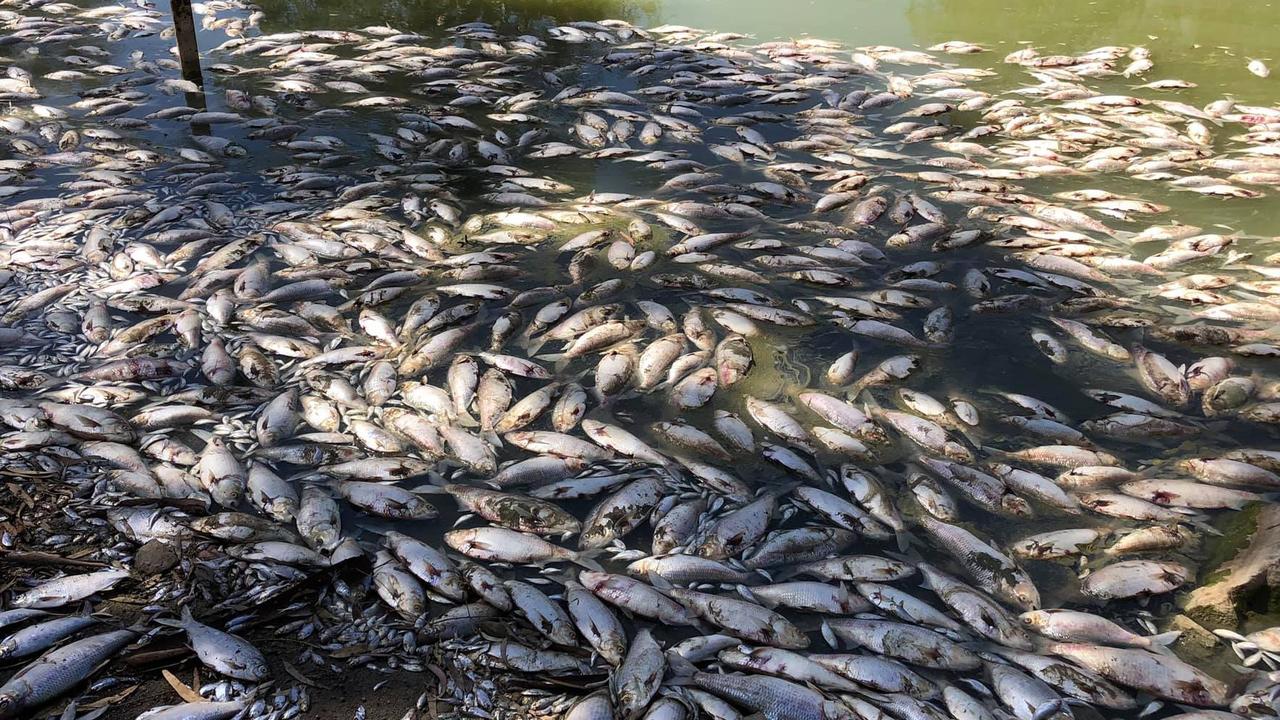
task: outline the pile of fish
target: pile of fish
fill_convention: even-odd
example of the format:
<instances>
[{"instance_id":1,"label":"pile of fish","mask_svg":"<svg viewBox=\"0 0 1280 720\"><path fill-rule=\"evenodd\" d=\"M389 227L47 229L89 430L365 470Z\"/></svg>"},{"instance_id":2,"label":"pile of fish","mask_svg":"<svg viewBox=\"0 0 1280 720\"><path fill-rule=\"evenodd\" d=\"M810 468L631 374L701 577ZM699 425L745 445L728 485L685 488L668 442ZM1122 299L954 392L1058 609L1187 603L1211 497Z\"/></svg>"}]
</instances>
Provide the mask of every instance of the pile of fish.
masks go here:
<instances>
[{"instance_id":1,"label":"pile of fish","mask_svg":"<svg viewBox=\"0 0 1280 720\"><path fill-rule=\"evenodd\" d=\"M1280 182L1280 109L1222 100L1201 108L1170 99L1189 82L1153 79L1129 95L1102 94L1100 77L1155 77L1145 48L1106 47L1067 57L1020 50L1001 61L962 41L918 51L801 40L747 44L741 36L612 21L570 23L519 36L474 22L432 37L388 28L261 33L262 12L230 0L197 5L205 33L229 37L204 57L207 97L177 70L163 13L137 6L0 0L0 240L4 507L53 498L54 530L4 536L5 551L66 560L12 577L0 618L0 718L82 714L52 702L85 690L99 701L136 671L118 664L164 642L221 679L149 718L297 717L308 709L308 690L269 688L343 660L389 671L422 671L438 656L471 681L441 676L437 693L463 713L489 717L1043 720L1160 712L1191 720L1276 716L1277 632L1221 628L1244 664L1204 668L1178 657L1166 628L1224 517L1274 501L1279 479L1280 260L1274 239L1194 227L1136 193L1153 186L1247 202ZM272 658L244 636L307 640L301 654ZM141 549L176 551L168 568L140 573Z\"/></svg>"}]
</instances>

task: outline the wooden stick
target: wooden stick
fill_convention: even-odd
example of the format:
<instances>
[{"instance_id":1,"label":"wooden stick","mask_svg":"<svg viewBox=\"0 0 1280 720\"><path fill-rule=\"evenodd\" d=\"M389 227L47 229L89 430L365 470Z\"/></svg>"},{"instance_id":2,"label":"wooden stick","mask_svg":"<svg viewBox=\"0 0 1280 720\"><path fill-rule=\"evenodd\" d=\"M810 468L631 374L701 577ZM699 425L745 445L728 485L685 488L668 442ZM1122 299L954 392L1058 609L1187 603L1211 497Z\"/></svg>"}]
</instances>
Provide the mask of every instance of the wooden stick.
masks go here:
<instances>
[{"instance_id":1,"label":"wooden stick","mask_svg":"<svg viewBox=\"0 0 1280 720\"><path fill-rule=\"evenodd\" d=\"M0 556L0 562L8 562L27 565L59 565L76 567L95 568L109 567L107 563L69 558L42 551L1 551Z\"/></svg>"}]
</instances>

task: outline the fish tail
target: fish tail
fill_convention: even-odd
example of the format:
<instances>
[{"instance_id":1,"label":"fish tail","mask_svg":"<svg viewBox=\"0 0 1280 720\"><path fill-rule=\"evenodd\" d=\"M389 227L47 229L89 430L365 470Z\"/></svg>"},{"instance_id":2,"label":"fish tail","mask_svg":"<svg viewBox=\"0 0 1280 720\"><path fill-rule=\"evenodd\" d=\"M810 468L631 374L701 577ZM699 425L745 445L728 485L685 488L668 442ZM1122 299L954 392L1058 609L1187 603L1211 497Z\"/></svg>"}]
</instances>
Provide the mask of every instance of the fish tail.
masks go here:
<instances>
[{"instance_id":1,"label":"fish tail","mask_svg":"<svg viewBox=\"0 0 1280 720\"><path fill-rule=\"evenodd\" d=\"M899 553L907 554L913 544L918 543L917 538L911 533L904 528L895 532L895 537Z\"/></svg>"},{"instance_id":2,"label":"fish tail","mask_svg":"<svg viewBox=\"0 0 1280 720\"><path fill-rule=\"evenodd\" d=\"M1146 639L1151 642L1150 649L1160 651L1168 652L1168 646L1177 640L1183 633L1179 629L1150 636Z\"/></svg>"}]
</instances>

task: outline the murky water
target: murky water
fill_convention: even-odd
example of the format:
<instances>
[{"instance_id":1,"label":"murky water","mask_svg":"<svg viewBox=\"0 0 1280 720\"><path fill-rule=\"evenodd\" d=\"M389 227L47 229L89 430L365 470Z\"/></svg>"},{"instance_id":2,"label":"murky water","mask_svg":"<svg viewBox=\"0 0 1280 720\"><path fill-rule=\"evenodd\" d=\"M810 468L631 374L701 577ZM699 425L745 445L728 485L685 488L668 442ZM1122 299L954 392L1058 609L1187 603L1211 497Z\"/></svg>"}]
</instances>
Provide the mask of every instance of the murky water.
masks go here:
<instances>
[{"instance_id":1,"label":"murky water","mask_svg":"<svg viewBox=\"0 0 1280 720\"><path fill-rule=\"evenodd\" d=\"M993 48L975 65L996 70L1001 78L981 87L1009 87L1021 77L1019 69L996 62L999 55L1032 45L1049 54L1105 45L1144 45L1152 50L1157 66L1141 79L1097 78L1093 84L1102 92L1125 93L1142 81L1178 78L1198 85L1178 92L1178 100L1200 105L1225 96L1245 103L1274 104L1279 96L1274 78L1258 78L1244 69L1249 58L1280 59L1280 40L1272 30L1280 20L1280 7L1275 3L1232 0L1211 5L1192 0L1113 3L1037 0L1029 2L918 0L809 1L788 4L785 9L768 0L658 0L636 2L601 0L519 0L508 2L406 0L381 5L371 13L366 3L345 0L264 0L263 32L286 32L298 29L345 29L380 23L431 37L460 22L481 20L511 32L547 27L555 23L616 17L644 25L668 23L727 32L746 33L757 40L816 37L857 45L894 45L911 49L959 38ZM1280 212L1276 197L1241 205L1145 185L1143 198L1176 204L1182 222L1254 234L1268 234L1268 222ZM594 182L605 190L626 186L625 168L611 166L599 170ZM208 108L221 109L219 90L237 82L206 72ZM199 29L200 48L207 50L226 40L219 30ZM122 56L137 49L153 50L161 45L137 40L113 49ZM1131 187L1122 177L1107 178L1106 187L1121 193ZM330 126L336 134L357 131L361 124L344 122ZM54 67L47 59L37 59L32 70ZM1097 184L1092 177L1080 184Z\"/></svg>"},{"instance_id":2,"label":"murky water","mask_svg":"<svg viewBox=\"0 0 1280 720\"><path fill-rule=\"evenodd\" d=\"M1274 2L1225 1L1211 6L1194 0L1142 0L1120 3L1038 0L1011 2L996 0L805 0L783 4L766 0L607 0L413 1L386 3L372 11L364 4L347 0L267 0L260 5L268 12L265 30L358 26L378 21L424 33L464 21L481 20L520 30L541 24L617 17L644 25L671 23L717 31L748 33L760 41L810 36L857 45L927 46L957 38L990 46L999 54L1027 45L1064 51L1106 45L1146 45L1160 58L1154 77L1181 77L1202 84L1185 95L1203 103L1226 91L1239 98L1262 102L1275 96L1274 84L1245 72L1246 58L1280 58L1280 42L1270 30L1280 18L1280 7Z\"/></svg>"},{"instance_id":3,"label":"murky water","mask_svg":"<svg viewBox=\"0 0 1280 720\"><path fill-rule=\"evenodd\" d=\"M1245 69L1249 58L1271 59L1280 64L1280 39L1272 30L1280 20L1280 3L1237 0L1208 4L1194 0L1147 0L1121 3L1043 0L1012 2L1001 0L805 0L783 4L772 0L620 0L517 0L503 3L468 0L437 2L407 0L383 5L371 14L365 4L348 0L322 1L265 0L261 5L268 15L263 25L265 32L309 28L344 28L380 22L429 36L459 22L482 20L508 30L525 30L555 23L616 17L644 25L670 23L723 32L746 33L758 40L816 37L858 45L888 45L920 48L958 38L993 48L977 65L997 70L1007 84L1019 79L1019 71L994 61L1002 54L1032 45L1049 54L1107 45L1144 45L1152 50L1158 65L1141 80L1179 78L1198 85L1178 93L1180 100L1201 105L1226 95L1245 103L1274 104L1280 96L1274 78L1258 78ZM1142 196L1159 203L1174 200L1186 223L1221 226L1248 233L1268 234L1267 222L1280 213L1275 197L1240 207L1209 199L1147 187ZM1142 81L1103 77L1095 82L1099 91L1125 93ZM1110 178L1108 187L1122 193L1126 186L1122 179Z\"/></svg>"},{"instance_id":4,"label":"murky water","mask_svg":"<svg viewBox=\"0 0 1280 720\"><path fill-rule=\"evenodd\" d=\"M856 227L846 215L815 215L812 201L823 194L817 187L834 179L807 165L782 170L751 159L727 163L725 143L737 141L734 129L746 113L778 113L759 123L754 151L773 153L768 163L813 163L815 157L844 173L859 167L869 176L865 192L897 200L936 197L944 185L922 176L956 159L957 153L929 142L897 143L890 128L905 118L900 112L927 102L927 90L884 111L868 110L857 122L872 140L865 145L883 155L834 155L793 144L820 130L805 124L825 101L816 92L805 96L800 106L746 101L681 108L655 100L646 111L696 117L695 132L667 127L668 136L653 144L677 154L643 163L626 161L641 149L621 143L620 156L573 154L536 160L519 156L530 149L512 141L523 129L486 117L495 110L486 102L439 107L460 94L452 84L432 85L400 69L359 78L374 90L354 93L316 86L306 74L306 59L296 66L288 53L278 57L253 52L240 54L241 40L228 41L211 13L199 34L205 81L203 92L150 91L154 77L175 75L174 67L138 66L166 58L170 42L165 25L156 22L153 34L132 33L125 42L104 45L107 58L140 88L124 119L153 118L151 123L134 128L124 124L129 138L167 158L164 163L138 162L136 189L143 195L135 207L110 216L124 243L151 237L134 227L174 203L187 207L193 216L170 218L160 225L215 230L221 240L260 231L277 232L272 225L286 219L333 226L337 220L323 213L363 197L341 195L372 178L393 180L387 187L370 191L375 211L422 232L438 231L450 255L477 250L476 232L495 229L494 206L481 197L499 185L469 149L478 137L508 138L498 144L520 153L512 162L568 187L543 193L554 203L566 206L575 195L625 193L642 197L633 204L613 198L604 210L587 210L525 247L515 244L494 248L512 255L461 264L484 281L502 284L493 299L480 292L477 330L461 348L469 353L486 349L489 329L506 308L492 302L536 287L555 286L578 300L578 308L593 303L578 297L585 288L622 278L608 302L657 301L675 310L677 320L689 310L722 309L723 302L703 290L728 288L764 299L752 309L763 314L770 305L804 313L799 328L761 318L752 323L731 315L712 331L722 337L732 330L746 333L755 364L740 383L720 389L712 402L682 407L665 393L605 393L591 400L589 417L612 420L670 452L675 452L646 429L654 422L682 420L701 428L712 428L717 410L741 412L748 397L776 400L806 418L796 397L803 390L817 388L844 397L848 384L825 380L828 365L847 351L860 350L859 376L894 355L911 354L921 363L906 385L940 400L971 402L984 420L972 428L947 415L948 430L968 457L995 461L1036 443L1048 444L1052 434L1037 438L1016 429L1010 419L1025 419L1027 408L1018 409L1019 395L1043 401L1067 416L1064 425L1080 427L1117 411L1083 392L1097 387L1164 402L1130 363L1103 359L1086 352L1053 328L1052 319L1076 311L1065 303L1109 296L1115 304L1078 312L1122 347L1152 349L1168 356L1176 369L1213 355L1230 356L1230 375L1255 378L1260 390L1256 401L1273 401L1276 386L1275 330L1264 314L1272 288L1245 291L1232 285L1276 268L1280 194L1261 184L1253 190L1260 197L1227 199L1203 195L1167 182L1202 166L1184 160L1171 178L1135 177L1126 172L1012 173L1013 162L1025 159L1014 151L993 161L1017 187L982 191L999 196L999 211L939 201L949 222L982 228L982 241L944 250L922 242L885 245L895 230L922 219L930 206L921 201L895 229L883 221ZM1260 79L1245 69L1250 57L1280 62L1280 43L1271 20L1280 21L1280 9L1272 3L1147 2L1092 4L1069 2L838 2L765 3L758 0L699 2L428 2L396 2L371 8L369 2L283 2L264 0L261 26L246 37L304 29L357 31L378 23L423 36L422 45L448 41L464 48L478 39L455 36L449 28L471 21L490 22L503 37L527 32L541 36L559 24L616 17L645 27L667 23L752 36L726 40L739 46L774 39L817 37L847 44L925 47L952 39L988 45L989 53L941 57L959 66L994 71L963 85L999 98L1014 98L1035 71L1000 60L1020 47L1035 46L1043 55L1083 52L1100 45L1146 46L1155 66L1140 77L1090 78L1086 84L1101 93L1177 100L1197 108L1224 97L1263 108L1275 107L1280 95L1280 78ZM1215 456L1244 447L1275 448L1275 421L1248 422L1234 415L1203 418L1196 398L1169 415L1182 424L1169 437L1113 436L1099 430L1096 446L1116 455L1116 463L1151 474L1170 472L1175 460L1204 455ZM416 290L389 301L346 301L368 282L394 270L416 271L430 263L397 247L354 254L308 237L296 245L324 249L311 256L293 247L294 254L258 255L270 268L269 286L331 269L340 282L353 284L340 293L330 287L326 296L350 322L364 302L397 323L421 293ZM653 80L625 62L599 63L602 46L594 40L571 44L552 41L536 60L485 80L496 84L514 76L503 89L532 87L549 97L568 84L639 94L653 86ZM796 472L783 471L763 457L749 452L725 464L752 489L786 485L790 478L837 468L848 459L878 468L895 488L905 516L916 517L925 511L910 500L903 478L913 472L921 450L906 441L881 446L864 456L819 450L801 458L806 465ZM1141 260L1167 249L1168 240L1134 237L1147 226L1174 221L1232 238L1223 253L1205 253L1189 263L1096 274L1078 262L1059 272L1030 273L1022 249L1048 247L1047 254L1103 255L1118 261ZM1143 524L1115 517L1022 511L1020 506L975 508L976 503L963 503L955 521L975 527L998 546L1007 547L1030 534L1085 525L1117 533ZM1088 189L1169 206L1167 210L1102 213L1089 206L1110 228L1083 238L1076 218L1055 228L1028 225L1030 218L1016 214L1044 208L1041 200ZM926 342L879 337L865 327L849 332L860 316L839 313L824 304L829 297L877 297L880 316L918 335L934 307L950 307L957 316L953 339L944 332ZM657 253L653 266L610 265L601 253L572 256L557 247L588 229L606 230L621 238L629 221L642 217L653 223L654 236L635 238L633 251ZM233 119L203 127L161 117L181 104L214 111L233 111L227 93L274 98L279 123L300 123L297 139L318 144L292 146L264 137L277 123L255 109L239 110L259 122ZM377 546L377 534L394 527L439 546L444 530L462 515L452 502L436 493L442 517L425 523L374 519L350 506L343 507L347 532L368 550ZM1174 341L1167 333L1170 327L1204 322L1205 307L1229 300L1255 301L1263 317L1230 317L1221 324L1264 346L1241 351L1244 340L1200 344ZM1076 578L1091 566L1075 552L1058 562L1026 562L1045 607L1104 605L1082 595ZM72 111L67 124L83 131L98 122L83 113L114 77L40 81L45 106ZM38 166L7 202L59 197L80 191L70 183L84 178L83 162L70 159ZM93 348L54 328L59 337L35 359L22 359L60 381L105 359ZM817 279L790 271L804 266L768 264L817 257L840 243L836 235L852 241L866 236L888 251L889 259L848 257L818 269L830 273ZM571 362L556 356L558 342L539 352L524 342L506 345L548 366L564 381L600 382L595 355ZM1159 625L1176 612L1177 595L1165 594L1155 600L1123 598L1106 606L1107 615L1131 622L1152 619ZM686 233L674 229L680 218L662 218L654 208L686 198L712 199L724 206L738 205L737 213L693 215L700 227ZM411 112L420 100L432 118L477 123L476 138L462 124L433 129L443 137L435 150L435 137L417 134L419 118L384 107L361 107L357 100L372 94L401 103ZM1224 274L1223 284L1205 282L1207 287L1234 294L1205 301L1160 295L1159 283L1180 279L1193 272ZM1249 152L1241 137L1255 121L1245 120L1224 127L1209 117L1211 140L1193 152L1238 157ZM244 458L264 456L246 419L250 412L233 403L233 418L221 418L215 426ZM670 244L701 232L741 232L740 242L711 245L705 257L668 257ZM547 129L537 142L572 140L564 131L584 114L567 102L537 108ZM90 267L74 279L87 283L87 296L148 266L121 258L105 269ZM619 572L653 540L647 523L613 548L618 557L600 556L610 570ZM280 373L280 385L320 392L295 355L267 359ZM29 49L6 59L39 77L64 67L57 54ZM870 392L846 397L868 413L902 402L893 382ZM956 136L984 123L984 108L946 111L944 121ZM245 148L244 157L209 157L192 151L208 136L230 141ZM198 364L196 350L174 341L157 341L131 352L163 354ZM1029 337L1036 330L1048 332L1070 349L1069 360L1052 361ZM639 350L673 327L637 324L636 336L623 338L622 350ZM682 162L679 172L695 169L708 173L689 187L657 189L675 174L659 162ZM807 526L815 517L802 508L789 508L771 529L794 529ZM233 331L202 316L205 333L232 332L238 352L254 343L235 322ZM1197 85L1174 93L1134 87L1148 81L1177 78ZM168 279L154 294L173 299L191 288L195 278ZM1200 531L1214 523L1229 527L1230 510L1214 509L1193 518ZM141 386L149 402L182 388L183 379ZM1202 552L1193 544L1169 555L1190 565L1194 587ZM543 386L543 381L513 376L510 380L515 400ZM422 210L428 200L440 200L476 225L453 222L443 212ZM280 473L316 482L313 468L281 460ZM829 105L862 82L858 76L833 80ZM580 519L588 514L599 498L591 497L562 504ZM450 479L481 482L480 473L453 464L445 469ZM1035 227L1063 244L1037 244L1014 229ZM369 369L365 361L337 363L355 381L363 381ZM493 451L502 462L525 457L510 444L493 441ZM1002 311L983 306L982 300L1023 297L1027 302ZM671 484L685 499L706 489L686 477ZM208 436L183 427L170 433L199 448ZM1047 112L1063 123L1090 124L1057 105ZM50 284L53 279L21 269L21 281L31 287ZM798 198L771 196L778 178L801 192ZM73 292L64 303L74 312L85 312L90 299ZM431 266L428 291L450 280L441 266ZM916 77L929 69L890 62L893 73ZM334 41L339 58L354 57L353 38ZM379 410L349 412L343 421L385 418ZM423 378L444 387L446 361ZM485 265L510 263L510 275L488 276ZM1047 473L1071 466L1067 463L1027 461ZM116 320L130 324L146 316L123 307ZM757 418L753 426L763 439L779 429ZM359 334L342 332L327 339L337 344L354 343ZM1161 122L1184 130L1189 116L1170 115ZM859 543L859 549L893 552L890 543ZM529 577L527 570L502 566L503 577ZM905 290L914 295L890 300L872 293ZM1225 675L1224 655L1204 665ZM832 226L795 225L814 219L838 221ZM680 73L661 68L659 77L675 83ZM668 642L681 638L680 632L665 629L659 633ZM974 288L974 276L992 284L993 289ZM180 160L191 166L177 173L169 165ZM644 103L622 103L617 116ZM1085 150L1062 151L1071 163ZM915 537L900 544L923 543L928 553L928 540ZM180 159L167 154L180 147L188 150ZM450 294L446 306L466 302ZM426 479L424 473L408 484L414 487ZM725 274L746 269L751 276ZM399 133L400 141L381 139ZM345 79L324 74L325 81ZM1270 141L1251 138L1256 146ZM591 196L580 202L591 208Z\"/></svg>"}]
</instances>

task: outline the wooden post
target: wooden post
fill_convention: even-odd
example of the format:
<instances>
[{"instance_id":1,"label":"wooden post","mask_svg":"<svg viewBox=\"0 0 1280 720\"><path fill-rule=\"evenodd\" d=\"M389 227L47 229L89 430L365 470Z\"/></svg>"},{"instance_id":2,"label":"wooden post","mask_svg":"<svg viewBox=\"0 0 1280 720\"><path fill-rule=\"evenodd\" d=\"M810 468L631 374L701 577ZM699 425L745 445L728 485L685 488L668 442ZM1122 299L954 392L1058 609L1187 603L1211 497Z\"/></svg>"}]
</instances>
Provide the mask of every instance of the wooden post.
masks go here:
<instances>
[{"instance_id":1,"label":"wooden post","mask_svg":"<svg viewBox=\"0 0 1280 720\"><path fill-rule=\"evenodd\" d=\"M191 5L191 0L171 0L171 9L180 62L183 78L199 86L199 91L185 93L188 105L201 110L207 109L200 58ZM193 135L210 135L212 129L206 124L193 124L191 128Z\"/></svg>"},{"instance_id":2,"label":"wooden post","mask_svg":"<svg viewBox=\"0 0 1280 720\"><path fill-rule=\"evenodd\" d=\"M203 87L203 79L200 64L199 50L196 37L191 4L191 0L171 0L171 7L180 61L184 78Z\"/></svg>"}]
</instances>

